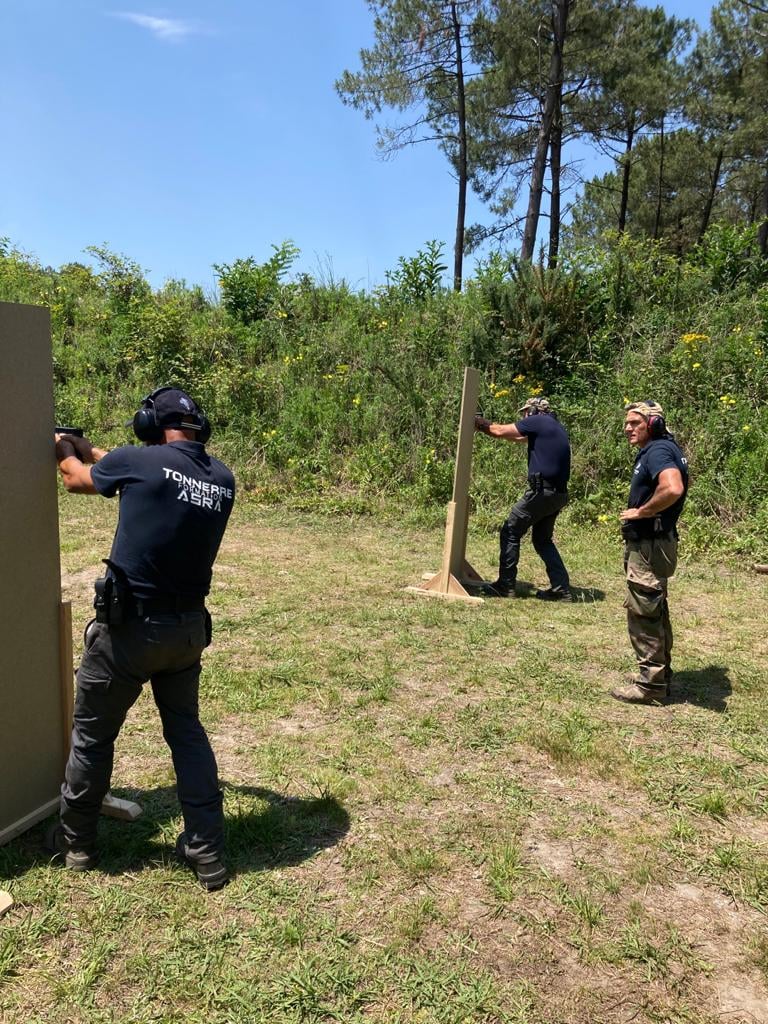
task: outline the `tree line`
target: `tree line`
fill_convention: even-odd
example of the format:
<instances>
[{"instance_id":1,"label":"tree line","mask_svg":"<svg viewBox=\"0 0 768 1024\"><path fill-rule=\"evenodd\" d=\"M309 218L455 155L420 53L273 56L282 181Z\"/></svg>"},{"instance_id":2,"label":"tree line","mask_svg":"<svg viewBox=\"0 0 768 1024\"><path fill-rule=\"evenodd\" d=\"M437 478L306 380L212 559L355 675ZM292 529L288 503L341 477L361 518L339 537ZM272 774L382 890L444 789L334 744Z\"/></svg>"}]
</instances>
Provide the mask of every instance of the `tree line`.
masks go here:
<instances>
[{"instance_id":1,"label":"tree line","mask_svg":"<svg viewBox=\"0 0 768 1024\"><path fill-rule=\"evenodd\" d=\"M768 258L768 5L762 0L723 0L712 9L707 29L631 0L367 0L373 18L374 44L360 51L360 68L344 71L335 86L341 99L376 121L378 144L387 155L417 143L432 142L440 147L458 184L453 272L454 290L462 290L464 256L485 242L500 246L519 236L521 261L534 260L541 219L549 218L546 265L556 267L563 242L573 246L596 242L611 232L659 241L679 257L701 242L711 222L754 226L760 255ZM490 216L488 224L466 224L467 193L470 188L485 202ZM586 181L581 170L595 152L611 157L614 169ZM388 109L399 115L395 123L387 122Z\"/></svg>"}]
</instances>

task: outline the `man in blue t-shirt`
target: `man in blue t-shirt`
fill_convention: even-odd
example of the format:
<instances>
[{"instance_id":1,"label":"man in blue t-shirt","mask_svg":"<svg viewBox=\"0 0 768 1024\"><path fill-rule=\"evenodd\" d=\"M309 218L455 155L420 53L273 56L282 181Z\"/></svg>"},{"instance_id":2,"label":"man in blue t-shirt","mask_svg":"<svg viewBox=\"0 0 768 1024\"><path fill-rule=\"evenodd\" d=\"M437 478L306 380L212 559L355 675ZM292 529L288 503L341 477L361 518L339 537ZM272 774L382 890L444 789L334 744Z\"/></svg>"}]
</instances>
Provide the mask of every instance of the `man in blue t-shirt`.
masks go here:
<instances>
[{"instance_id":1,"label":"man in blue t-shirt","mask_svg":"<svg viewBox=\"0 0 768 1024\"><path fill-rule=\"evenodd\" d=\"M86 628L84 653L78 673L71 748L62 789L60 821L48 834L48 847L72 870L86 870L95 865L97 823L102 802L109 789L115 741L128 711L138 698L145 682L150 681L174 764L185 827L177 843L177 852L208 890L221 888L229 878L223 859L223 813L216 761L197 711L201 653L210 641L210 617L205 607L214 563L233 504L235 485L231 471L204 449L211 428L195 402L182 390L164 386L145 398L133 421L134 432L145 446L126 445L107 453L69 434L57 435L56 456L64 485L69 492L120 497L119 519L105 578L96 582L96 617Z\"/></svg>"},{"instance_id":2,"label":"man in blue t-shirt","mask_svg":"<svg viewBox=\"0 0 768 1024\"><path fill-rule=\"evenodd\" d=\"M559 513L568 501L567 485L570 475L571 450L567 432L556 417L547 398L533 397L520 409L521 419L515 424L495 424L479 416L474 419L476 429L492 437L519 442L528 442L528 487L520 500L515 504L500 531L500 553L498 579L484 589L489 597L514 597L520 551L520 540L530 528L534 549L544 562L551 587L535 591L537 598L553 601L571 600L568 573L553 540L554 526Z\"/></svg>"},{"instance_id":3,"label":"man in blue t-shirt","mask_svg":"<svg viewBox=\"0 0 768 1024\"><path fill-rule=\"evenodd\" d=\"M631 703L654 704L662 701L669 695L671 678L671 654L673 639L668 606L668 579L675 573L678 545L677 522L685 501L688 487L688 463L672 435L667 431L662 407L653 399L629 404L625 408L624 434L631 445L639 449L634 466L627 507L621 514L627 593L625 601L629 635L638 663L638 672L632 675L627 685L612 690L614 698Z\"/></svg>"}]
</instances>

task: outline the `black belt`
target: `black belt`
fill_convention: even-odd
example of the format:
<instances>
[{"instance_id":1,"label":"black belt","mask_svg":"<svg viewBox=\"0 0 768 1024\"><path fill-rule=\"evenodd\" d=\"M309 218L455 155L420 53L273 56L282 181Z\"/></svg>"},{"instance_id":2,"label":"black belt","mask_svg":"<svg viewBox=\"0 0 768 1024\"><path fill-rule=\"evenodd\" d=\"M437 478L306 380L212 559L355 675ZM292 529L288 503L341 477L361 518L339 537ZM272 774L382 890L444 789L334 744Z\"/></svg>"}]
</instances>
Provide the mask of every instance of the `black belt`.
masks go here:
<instances>
[{"instance_id":1,"label":"black belt","mask_svg":"<svg viewBox=\"0 0 768 1024\"><path fill-rule=\"evenodd\" d=\"M562 487L544 478L540 474L536 474L528 478L528 482L529 486L533 491L550 490L563 494L567 493L567 487Z\"/></svg>"},{"instance_id":2,"label":"black belt","mask_svg":"<svg viewBox=\"0 0 768 1024\"><path fill-rule=\"evenodd\" d=\"M129 599L129 614L132 610L138 617L156 614L175 614L188 612L205 611L205 599L201 597L188 597L172 595L165 595L148 598L141 598L131 595Z\"/></svg>"}]
</instances>

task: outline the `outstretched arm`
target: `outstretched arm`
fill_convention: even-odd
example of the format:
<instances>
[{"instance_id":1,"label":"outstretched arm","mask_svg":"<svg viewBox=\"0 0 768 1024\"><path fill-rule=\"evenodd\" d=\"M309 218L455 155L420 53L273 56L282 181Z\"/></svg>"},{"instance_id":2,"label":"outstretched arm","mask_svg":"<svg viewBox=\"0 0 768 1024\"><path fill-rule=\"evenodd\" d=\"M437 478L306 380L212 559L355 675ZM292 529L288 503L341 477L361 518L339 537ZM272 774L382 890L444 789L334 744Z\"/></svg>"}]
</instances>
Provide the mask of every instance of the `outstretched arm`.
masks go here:
<instances>
[{"instance_id":1,"label":"outstretched arm","mask_svg":"<svg viewBox=\"0 0 768 1024\"><path fill-rule=\"evenodd\" d=\"M515 424L496 424L480 416L475 416L475 429L488 435L489 436L511 441L526 441L527 437L520 432Z\"/></svg>"},{"instance_id":2,"label":"outstretched arm","mask_svg":"<svg viewBox=\"0 0 768 1024\"><path fill-rule=\"evenodd\" d=\"M98 493L92 482L90 465L85 463L84 459L91 463L98 461L107 453L103 450L92 446L86 439L76 438L67 434L56 434L56 458L64 486L68 492L74 493L93 494Z\"/></svg>"}]
</instances>

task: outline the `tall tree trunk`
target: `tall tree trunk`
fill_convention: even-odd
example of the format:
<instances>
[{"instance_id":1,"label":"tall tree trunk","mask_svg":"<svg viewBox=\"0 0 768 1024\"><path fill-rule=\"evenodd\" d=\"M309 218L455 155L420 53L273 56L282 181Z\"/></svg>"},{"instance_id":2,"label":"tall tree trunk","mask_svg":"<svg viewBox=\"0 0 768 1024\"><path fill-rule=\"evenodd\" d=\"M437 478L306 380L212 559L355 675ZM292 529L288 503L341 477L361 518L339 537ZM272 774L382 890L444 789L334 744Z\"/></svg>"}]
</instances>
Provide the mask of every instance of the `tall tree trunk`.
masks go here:
<instances>
[{"instance_id":1,"label":"tall tree trunk","mask_svg":"<svg viewBox=\"0 0 768 1024\"><path fill-rule=\"evenodd\" d=\"M531 261L534 253L546 165L546 161L557 98L562 92L563 49L566 32L568 16L572 0L552 0L552 16L553 42L544 107L538 134L530 185L529 200L521 249L521 260Z\"/></svg>"},{"instance_id":2,"label":"tall tree trunk","mask_svg":"<svg viewBox=\"0 0 768 1024\"><path fill-rule=\"evenodd\" d=\"M553 120L550 143L550 166L551 188L548 266L551 270L557 265L561 222L561 183L562 129L562 97L558 91L555 113Z\"/></svg>"},{"instance_id":3,"label":"tall tree trunk","mask_svg":"<svg viewBox=\"0 0 768 1024\"><path fill-rule=\"evenodd\" d=\"M701 242L706 232L708 227L720 177L722 163L724 156L724 151L722 147L718 150L716 157L715 164L711 177L711 183L704 210L697 240Z\"/></svg>"},{"instance_id":4,"label":"tall tree trunk","mask_svg":"<svg viewBox=\"0 0 768 1024\"><path fill-rule=\"evenodd\" d=\"M662 115L660 130L660 147L659 170L657 186L657 201L653 237L654 241L659 239L661 224L662 200L663 176L664 168L665 142L665 136L664 131L665 119Z\"/></svg>"},{"instance_id":5,"label":"tall tree trunk","mask_svg":"<svg viewBox=\"0 0 768 1024\"><path fill-rule=\"evenodd\" d=\"M454 290L459 292L462 288L467 182L467 139L465 87L463 67L463 51L460 24L457 11L457 5L454 1L451 5L451 14L455 44L457 87L457 109L459 142L458 165L458 196L456 230L454 250Z\"/></svg>"},{"instance_id":6,"label":"tall tree trunk","mask_svg":"<svg viewBox=\"0 0 768 1024\"><path fill-rule=\"evenodd\" d=\"M618 226L618 233L623 233L625 229L628 205L629 189L631 169L631 154L634 137L635 117L636 116L632 115L628 128L626 145L624 157L624 164L622 180L622 186Z\"/></svg>"},{"instance_id":7,"label":"tall tree trunk","mask_svg":"<svg viewBox=\"0 0 768 1024\"><path fill-rule=\"evenodd\" d=\"M768 258L768 163L765 169L765 176L763 186L762 204L763 208L763 217L759 227L757 239L760 253L763 258Z\"/></svg>"}]
</instances>

